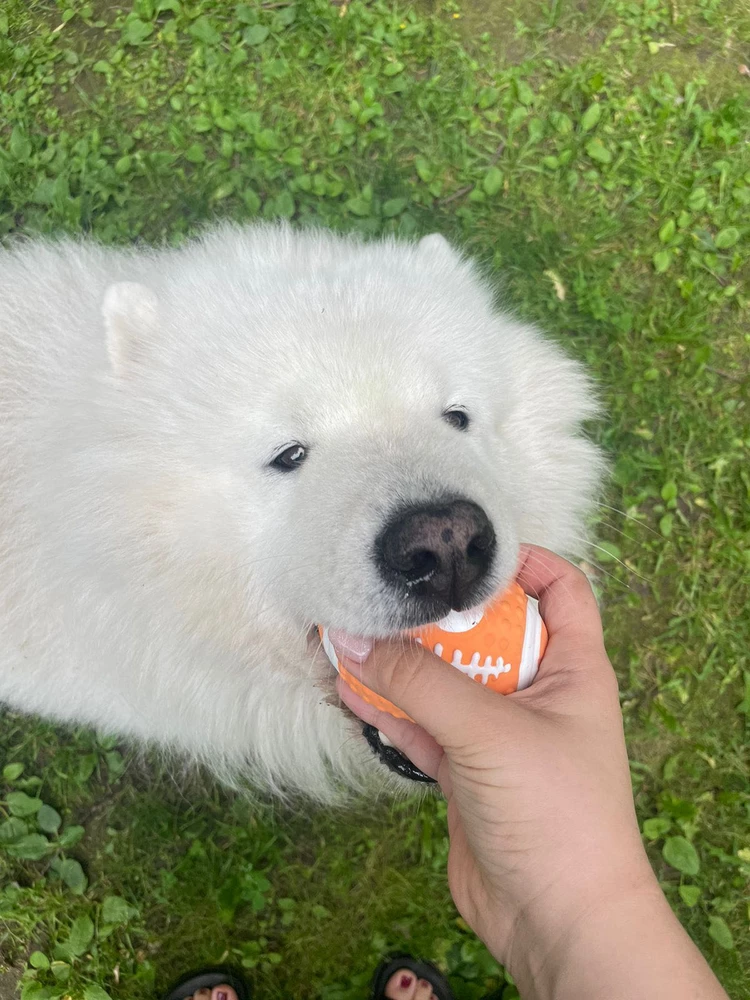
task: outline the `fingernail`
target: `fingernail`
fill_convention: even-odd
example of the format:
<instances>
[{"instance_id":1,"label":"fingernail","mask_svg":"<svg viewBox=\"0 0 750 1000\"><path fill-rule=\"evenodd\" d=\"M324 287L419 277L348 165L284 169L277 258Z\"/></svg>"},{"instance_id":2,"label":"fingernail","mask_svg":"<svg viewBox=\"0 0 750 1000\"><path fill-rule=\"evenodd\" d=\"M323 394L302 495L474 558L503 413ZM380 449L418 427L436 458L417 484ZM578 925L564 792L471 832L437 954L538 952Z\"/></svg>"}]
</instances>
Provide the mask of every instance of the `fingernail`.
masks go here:
<instances>
[{"instance_id":1,"label":"fingernail","mask_svg":"<svg viewBox=\"0 0 750 1000\"><path fill-rule=\"evenodd\" d=\"M339 656L344 656L357 663L362 663L367 659L373 647L373 641L368 637L352 635L342 630L333 629L329 634L329 638Z\"/></svg>"},{"instance_id":2,"label":"fingernail","mask_svg":"<svg viewBox=\"0 0 750 1000\"><path fill-rule=\"evenodd\" d=\"M401 989L407 989L411 985L412 981L412 977L409 975L402 975L401 979L399 984Z\"/></svg>"}]
</instances>

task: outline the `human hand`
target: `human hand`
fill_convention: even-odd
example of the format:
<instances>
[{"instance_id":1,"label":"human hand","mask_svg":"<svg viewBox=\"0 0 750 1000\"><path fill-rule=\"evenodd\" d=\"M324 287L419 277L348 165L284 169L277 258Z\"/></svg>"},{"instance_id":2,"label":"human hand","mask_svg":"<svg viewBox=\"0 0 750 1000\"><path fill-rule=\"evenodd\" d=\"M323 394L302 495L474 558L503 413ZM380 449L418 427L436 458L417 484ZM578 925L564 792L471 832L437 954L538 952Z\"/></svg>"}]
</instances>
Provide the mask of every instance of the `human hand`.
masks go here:
<instances>
[{"instance_id":1,"label":"human hand","mask_svg":"<svg viewBox=\"0 0 750 1000\"><path fill-rule=\"evenodd\" d=\"M420 646L401 641L378 643L364 662L354 661L342 647L337 650L345 666L367 686L405 711L417 724L396 719L367 705L340 680L339 694L353 712L382 732L421 769L437 779L447 800L450 847L448 870L450 888L459 911L496 956L517 976L538 983L545 964L554 963L576 937L578 925L608 910L613 902L666 906L643 849L636 820L615 675L604 648L601 623L594 596L584 575L564 560L541 548L523 547L518 582L538 599L550 640L533 686L506 698L489 691Z\"/></svg>"}]
</instances>

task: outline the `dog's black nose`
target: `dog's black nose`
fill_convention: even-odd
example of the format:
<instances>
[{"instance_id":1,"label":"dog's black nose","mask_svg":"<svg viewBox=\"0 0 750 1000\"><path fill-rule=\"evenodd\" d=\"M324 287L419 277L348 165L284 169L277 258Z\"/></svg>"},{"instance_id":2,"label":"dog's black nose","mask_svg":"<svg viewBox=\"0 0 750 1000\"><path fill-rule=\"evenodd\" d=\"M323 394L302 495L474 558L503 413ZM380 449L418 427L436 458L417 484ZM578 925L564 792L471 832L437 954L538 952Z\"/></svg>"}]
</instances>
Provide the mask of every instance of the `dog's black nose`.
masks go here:
<instances>
[{"instance_id":1,"label":"dog's black nose","mask_svg":"<svg viewBox=\"0 0 750 1000\"><path fill-rule=\"evenodd\" d=\"M409 593L434 601L438 601L452 609L460 610L470 607L477 594L478 586L487 575L495 552L496 538L491 522L480 506L468 500L452 500L445 503L411 507L401 511L388 523L376 542L376 555L382 576L390 583L405 587Z\"/></svg>"}]
</instances>

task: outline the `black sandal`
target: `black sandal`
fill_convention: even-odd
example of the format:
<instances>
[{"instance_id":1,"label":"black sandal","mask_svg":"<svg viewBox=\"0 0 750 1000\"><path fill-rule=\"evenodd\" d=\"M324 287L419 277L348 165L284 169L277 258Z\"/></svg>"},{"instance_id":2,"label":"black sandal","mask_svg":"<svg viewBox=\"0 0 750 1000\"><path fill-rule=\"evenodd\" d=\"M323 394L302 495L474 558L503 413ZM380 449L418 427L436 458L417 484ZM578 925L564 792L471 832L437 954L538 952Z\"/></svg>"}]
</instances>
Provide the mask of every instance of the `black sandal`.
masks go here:
<instances>
[{"instance_id":1,"label":"black sandal","mask_svg":"<svg viewBox=\"0 0 750 1000\"><path fill-rule=\"evenodd\" d=\"M234 990L239 1000L251 1000L252 994L249 986L240 970L227 966L217 966L205 968L189 973L173 984L168 993L164 996L162 1000L185 1000L201 989L212 989L217 986L225 984Z\"/></svg>"},{"instance_id":2,"label":"black sandal","mask_svg":"<svg viewBox=\"0 0 750 1000\"><path fill-rule=\"evenodd\" d=\"M445 978L433 964L417 960L409 955L395 955L382 961L376 970L372 979L370 1000L386 1000L385 989L390 978L400 969L405 969L414 974L417 979L424 979L429 982L436 997L440 1000L455 1000L455 996Z\"/></svg>"}]
</instances>

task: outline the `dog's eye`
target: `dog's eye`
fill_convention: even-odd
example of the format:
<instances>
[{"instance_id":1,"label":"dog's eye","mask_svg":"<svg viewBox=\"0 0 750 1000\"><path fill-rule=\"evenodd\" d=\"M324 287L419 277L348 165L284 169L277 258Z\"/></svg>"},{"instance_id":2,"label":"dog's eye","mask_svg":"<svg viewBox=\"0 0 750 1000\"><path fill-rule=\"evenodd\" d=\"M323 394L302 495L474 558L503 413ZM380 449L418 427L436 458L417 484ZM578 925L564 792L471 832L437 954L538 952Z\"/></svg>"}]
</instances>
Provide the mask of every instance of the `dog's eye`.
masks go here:
<instances>
[{"instance_id":1,"label":"dog's eye","mask_svg":"<svg viewBox=\"0 0 750 1000\"><path fill-rule=\"evenodd\" d=\"M296 444L288 447L272 460L271 466L283 472L288 472L299 468L307 456L307 449L301 445Z\"/></svg>"},{"instance_id":2,"label":"dog's eye","mask_svg":"<svg viewBox=\"0 0 750 1000\"><path fill-rule=\"evenodd\" d=\"M464 410L458 409L447 410L443 415L443 419L453 427L460 431L464 431L468 429L470 421L468 415Z\"/></svg>"}]
</instances>

